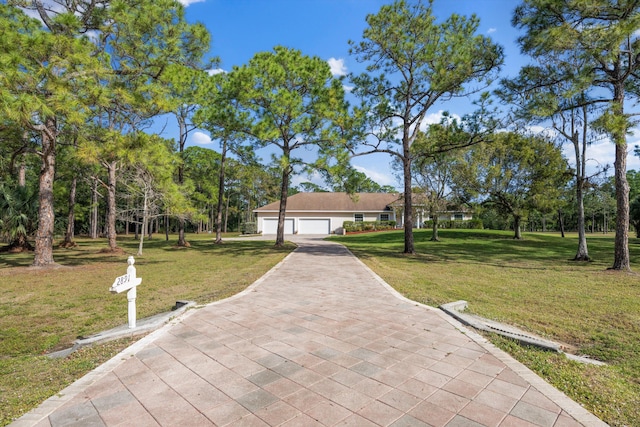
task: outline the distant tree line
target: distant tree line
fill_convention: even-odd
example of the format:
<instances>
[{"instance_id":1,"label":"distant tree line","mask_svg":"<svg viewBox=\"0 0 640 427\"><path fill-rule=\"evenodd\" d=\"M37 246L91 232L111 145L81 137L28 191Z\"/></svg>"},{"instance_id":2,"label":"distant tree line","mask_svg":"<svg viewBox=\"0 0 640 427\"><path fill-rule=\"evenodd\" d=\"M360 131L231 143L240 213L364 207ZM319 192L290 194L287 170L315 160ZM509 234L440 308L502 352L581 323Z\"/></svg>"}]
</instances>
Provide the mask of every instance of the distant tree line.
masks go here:
<instances>
[{"instance_id":1,"label":"distant tree line","mask_svg":"<svg viewBox=\"0 0 640 427\"><path fill-rule=\"evenodd\" d=\"M185 232L215 232L215 242L221 242L223 232L251 221L251 210L268 202L280 200L276 247L284 244L284 219L288 195L299 190L392 191L372 181L351 165L352 158L381 152L391 157L403 186L404 253L414 253L414 196L433 213L452 201L474 207L488 227L512 228L517 239L523 229L577 229L580 238L575 260L589 260L586 232L615 230L614 269L629 270L629 226L639 226L635 171L626 171L627 136L635 121L624 105L638 96L640 5L635 2L542 0L523 0L515 10L512 25L524 31L518 42L531 61L515 78L498 80L504 59L502 47L478 32L479 18L455 14L436 20L430 2L394 1L368 17L361 41L349 41L351 55L365 66L365 73L347 75L353 93L346 95L343 78L333 77L326 61L283 46L256 53L249 62L224 73L209 73L218 60L209 56L210 34L202 24L186 22L184 7L176 0L85 0L75 1L11 0L0 4L0 232L8 250L34 250L33 266L53 266L54 237L73 247L75 233L106 237L108 251L118 251L117 234L134 233L142 241L153 232L176 233L178 246L188 246ZM587 168L589 145L607 138L616 154L612 179L607 178L607 167ZM456 97L466 97L476 109L462 118L445 113L440 124L425 123L434 108ZM197 128L208 130L220 151L187 146L188 134ZM180 131L177 140L164 139L156 127L172 119ZM304 172L322 176L326 186L306 182L295 188L291 178ZM576 153L570 162L562 156L561 145L570 144ZM274 154L265 161L256 154L266 147ZM549 133L532 132L532 125L547 127ZM495 100L502 102L508 112L497 111Z\"/></svg>"}]
</instances>

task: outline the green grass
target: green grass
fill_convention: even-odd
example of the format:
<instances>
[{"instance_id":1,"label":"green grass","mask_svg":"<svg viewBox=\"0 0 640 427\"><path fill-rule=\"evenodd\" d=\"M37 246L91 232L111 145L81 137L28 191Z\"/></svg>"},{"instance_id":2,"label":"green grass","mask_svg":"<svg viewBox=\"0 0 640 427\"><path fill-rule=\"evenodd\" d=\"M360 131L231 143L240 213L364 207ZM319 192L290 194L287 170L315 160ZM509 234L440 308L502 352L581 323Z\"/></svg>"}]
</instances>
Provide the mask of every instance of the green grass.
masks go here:
<instances>
[{"instance_id":1,"label":"green grass","mask_svg":"<svg viewBox=\"0 0 640 427\"><path fill-rule=\"evenodd\" d=\"M565 240L553 234L525 234L525 241L514 241L508 232L468 230L440 230L441 242L430 242L430 231L422 230L415 233L417 255L403 255L403 232L389 232L336 237L388 282L407 297L433 306L461 299L468 301L470 310L482 316L506 322L577 347L579 352L609 363L606 368L577 364L555 354L518 346L504 338L492 337L494 342L611 425L640 426L640 275L607 271L613 260L613 235L588 235L589 252L595 261L587 263L571 262L577 247L577 237L569 235ZM105 242L80 239L77 248L56 250L54 255L61 268L43 270L30 268L32 254L3 254L0 258L0 425L5 425L125 348L132 341L124 340L84 349L65 359L48 359L44 353L69 346L78 336L85 336L126 323L126 298L107 292L114 278L126 272L126 257L137 252L137 241L124 237L118 243L127 253L119 255L103 254ZM213 245L209 235L189 235L191 249L174 248L175 236L167 243L162 236L145 242L144 255L136 258L137 274L144 279L138 291L138 318L169 310L176 300L186 299L204 303L232 295L242 290L285 256L292 247L276 251L271 241L228 241L221 246ZM634 239L630 242L632 268L640 272L640 242Z\"/></svg>"},{"instance_id":2,"label":"green grass","mask_svg":"<svg viewBox=\"0 0 640 427\"><path fill-rule=\"evenodd\" d=\"M138 242L129 237L123 237L117 242L125 253L117 255L104 254L105 240L78 239L78 247L71 249L56 249L53 256L60 267L49 269L29 268L34 254L3 254L0 258L0 425L6 425L131 344L131 340L123 340L83 349L67 358L53 360L43 355L54 350L70 347L76 338L86 336L127 323L127 305L125 295L111 295L109 288L116 277L126 273L128 256L136 254ZM143 256L136 256L137 276L143 279L137 295L137 315L139 319L170 310L177 300L191 300L205 304L240 292L283 258L294 247L290 245L282 249L275 249L272 241L227 241L221 245L213 244L211 235L187 235L191 248L175 248L175 235L167 243L164 236L145 241Z\"/></svg>"},{"instance_id":3,"label":"green grass","mask_svg":"<svg viewBox=\"0 0 640 427\"><path fill-rule=\"evenodd\" d=\"M396 289L409 298L433 306L458 300L467 300L470 311L488 318L508 323L576 347L579 353L588 355L608 363L607 368L580 365L553 354L532 349L524 349L502 339L495 339L496 343L609 424L622 426L640 425L640 305L640 275L608 271L613 262L613 235L588 235L588 244L592 262L578 263L571 261L577 249L577 236L571 234L566 238L551 234L525 234L522 241L513 240L511 232L476 230L440 230L440 242L430 242L431 231L421 230L415 233L416 255L403 255L403 232L389 232L337 237L332 239L341 242ZM640 271L640 242L633 238L629 245L633 270Z\"/></svg>"}]
</instances>

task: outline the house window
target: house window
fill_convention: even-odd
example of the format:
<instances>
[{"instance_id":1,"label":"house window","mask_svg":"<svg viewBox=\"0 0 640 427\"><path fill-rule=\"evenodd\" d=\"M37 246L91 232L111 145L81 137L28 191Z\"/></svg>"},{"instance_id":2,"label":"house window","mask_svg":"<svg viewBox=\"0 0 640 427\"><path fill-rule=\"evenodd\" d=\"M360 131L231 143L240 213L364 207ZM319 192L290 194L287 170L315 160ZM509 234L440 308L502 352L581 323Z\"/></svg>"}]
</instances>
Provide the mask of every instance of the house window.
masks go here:
<instances>
[{"instance_id":1,"label":"house window","mask_svg":"<svg viewBox=\"0 0 640 427\"><path fill-rule=\"evenodd\" d=\"M454 219L457 220L464 220L464 218L463 214L459 213L455 213L457 214L454 214Z\"/></svg>"},{"instance_id":2,"label":"house window","mask_svg":"<svg viewBox=\"0 0 640 427\"><path fill-rule=\"evenodd\" d=\"M380 221L389 221L389 214L387 213L383 214L380 214Z\"/></svg>"},{"instance_id":3,"label":"house window","mask_svg":"<svg viewBox=\"0 0 640 427\"><path fill-rule=\"evenodd\" d=\"M359 213L355 213L357 214L354 214L354 221L357 222L363 222L364 220L364 214Z\"/></svg>"}]
</instances>

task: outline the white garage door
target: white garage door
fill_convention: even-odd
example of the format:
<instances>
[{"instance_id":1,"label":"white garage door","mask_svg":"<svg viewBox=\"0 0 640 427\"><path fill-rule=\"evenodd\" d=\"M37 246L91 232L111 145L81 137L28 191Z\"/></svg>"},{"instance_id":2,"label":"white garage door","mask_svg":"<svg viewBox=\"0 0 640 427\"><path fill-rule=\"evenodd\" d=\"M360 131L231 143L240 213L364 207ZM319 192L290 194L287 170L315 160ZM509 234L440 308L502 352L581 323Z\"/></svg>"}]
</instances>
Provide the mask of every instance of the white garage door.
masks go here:
<instances>
[{"instance_id":1,"label":"white garage door","mask_svg":"<svg viewBox=\"0 0 640 427\"><path fill-rule=\"evenodd\" d=\"M263 225L262 234L277 234L277 230L278 220L277 218L263 218ZM285 218L284 229L284 234L293 234L294 230L294 220Z\"/></svg>"},{"instance_id":2,"label":"white garage door","mask_svg":"<svg viewBox=\"0 0 640 427\"><path fill-rule=\"evenodd\" d=\"M299 221L299 234L318 234L325 235L330 234L330 219L302 219L302 217Z\"/></svg>"}]
</instances>

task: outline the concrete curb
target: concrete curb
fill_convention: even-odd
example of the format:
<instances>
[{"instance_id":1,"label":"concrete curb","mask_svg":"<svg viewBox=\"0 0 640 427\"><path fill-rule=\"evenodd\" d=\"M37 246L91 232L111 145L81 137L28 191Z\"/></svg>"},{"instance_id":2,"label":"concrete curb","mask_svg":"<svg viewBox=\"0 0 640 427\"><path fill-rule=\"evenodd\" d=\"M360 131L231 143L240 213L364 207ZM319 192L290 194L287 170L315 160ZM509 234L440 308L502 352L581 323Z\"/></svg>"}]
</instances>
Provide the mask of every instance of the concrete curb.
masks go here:
<instances>
[{"instance_id":1,"label":"concrete curb","mask_svg":"<svg viewBox=\"0 0 640 427\"><path fill-rule=\"evenodd\" d=\"M468 305L466 301L457 301L452 303L442 304L439 308L462 323L475 329L499 334L515 340L523 344L532 346L559 353L562 352L562 345L533 335L512 326L501 324L469 314L464 313Z\"/></svg>"},{"instance_id":2,"label":"concrete curb","mask_svg":"<svg viewBox=\"0 0 640 427\"><path fill-rule=\"evenodd\" d=\"M175 310L158 314L144 319L138 319L136 327L131 329L126 324L88 337L79 339L75 341L73 346L69 348L47 354L51 358L63 358L83 347L95 344L111 341L122 338L130 338L148 333L160 328L173 318L181 316L188 309L196 306L196 303L192 301L177 301Z\"/></svg>"}]
</instances>

